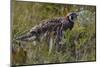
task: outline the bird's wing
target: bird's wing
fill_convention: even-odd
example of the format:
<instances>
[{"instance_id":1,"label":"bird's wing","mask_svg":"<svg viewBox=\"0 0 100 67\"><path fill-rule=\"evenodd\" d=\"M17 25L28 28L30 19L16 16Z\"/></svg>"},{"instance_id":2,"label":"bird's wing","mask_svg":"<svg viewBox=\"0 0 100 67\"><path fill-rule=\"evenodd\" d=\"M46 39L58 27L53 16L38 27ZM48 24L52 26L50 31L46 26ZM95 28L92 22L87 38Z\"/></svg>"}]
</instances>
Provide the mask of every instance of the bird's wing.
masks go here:
<instances>
[{"instance_id":1,"label":"bird's wing","mask_svg":"<svg viewBox=\"0 0 100 67\"><path fill-rule=\"evenodd\" d=\"M49 30L52 31L57 30L57 27L61 26L62 22L61 24L62 18L54 18L54 19L46 21L42 24L42 28L45 29L46 28L49 32Z\"/></svg>"},{"instance_id":2,"label":"bird's wing","mask_svg":"<svg viewBox=\"0 0 100 67\"><path fill-rule=\"evenodd\" d=\"M47 20L42 22L38 25L36 25L31 29L30 30L27 34L26 32L26 35L24 35L18 38L18 39L23 40L29 40L34 36L36 37L34 38L40 37L40 36L45 34L46 32L59 31L60 29L58 31L58 27L59 29L62 25L62 18L55 18L57 19Z\"/></svg>"}]
</instances>

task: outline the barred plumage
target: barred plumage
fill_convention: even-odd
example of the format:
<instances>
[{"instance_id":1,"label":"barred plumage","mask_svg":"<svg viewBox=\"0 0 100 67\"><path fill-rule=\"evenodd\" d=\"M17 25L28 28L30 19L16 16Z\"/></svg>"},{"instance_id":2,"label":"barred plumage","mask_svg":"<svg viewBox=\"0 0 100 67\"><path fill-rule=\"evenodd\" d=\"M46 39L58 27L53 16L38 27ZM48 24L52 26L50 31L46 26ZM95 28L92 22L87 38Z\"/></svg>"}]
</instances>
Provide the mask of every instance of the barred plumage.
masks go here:
<instances>
[{"instance_id":1,"label":"barred plumage","mask_svg":"<svg viewBox=\"0 0 100 67\"><path fill-rule=\"evenodd\" d=\"M55 36L56 44L58 45L62 38L64 34L63 35L64 30L65 32L69 27L70 31L73 27L75 19L76 21L77 15L76 13L71 13L69 14L65 17L61 17L49 20L44 21L40 23L40 24L33 27L28 33L17 38L17 40L25 41L34 40L39 40L43 37L45 37L49 39L49 41L51 36L49 34L53 32L55 33L53 35Z\"/></svg>"}]
</instances>

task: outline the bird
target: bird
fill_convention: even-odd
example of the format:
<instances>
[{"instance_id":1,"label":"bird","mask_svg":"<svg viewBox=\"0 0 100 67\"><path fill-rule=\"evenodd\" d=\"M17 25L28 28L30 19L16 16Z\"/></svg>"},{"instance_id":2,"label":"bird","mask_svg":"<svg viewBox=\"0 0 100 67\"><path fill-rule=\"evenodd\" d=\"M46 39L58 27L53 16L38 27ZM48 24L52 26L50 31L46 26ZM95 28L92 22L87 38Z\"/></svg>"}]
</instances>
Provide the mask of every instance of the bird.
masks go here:
<instances>
[{"instance_id":1,"label":"bird","mask_svg":"<svg viewBox=\"0 0 100 67\"><path fill-rule=\"evenodd\" d=\"M34 42L44 40L42 39L46 38L49 46L49 52L51 52L52 46L54 41L57 49L58 49L63 37L64 37L64 32L69 29L69 31L70 29L71 31L74 26L75 22L77 19L78 13L74 12L70 12L72 13L68 13L68 15L64 17L59 17L48 20L45 20L40 23L41 24L36 25L30 29L27 33L16 38L16 40L25 41L31 41L32 40Z\"/></svg>"}]
</instances>

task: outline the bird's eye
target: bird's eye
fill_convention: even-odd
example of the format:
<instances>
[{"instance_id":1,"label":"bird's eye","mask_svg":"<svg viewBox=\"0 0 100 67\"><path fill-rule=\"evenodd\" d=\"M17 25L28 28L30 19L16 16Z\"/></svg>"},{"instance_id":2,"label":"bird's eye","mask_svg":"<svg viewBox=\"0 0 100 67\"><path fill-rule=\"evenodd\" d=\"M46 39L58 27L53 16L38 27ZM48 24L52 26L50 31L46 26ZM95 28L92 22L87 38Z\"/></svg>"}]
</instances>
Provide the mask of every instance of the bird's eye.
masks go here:
<instances>
[{"instance_id":1,"label":"bird's eye","mask_svg":"<svg viewBox=\"0 0 100 67\"><path fill-rule=\"evenodd\" d=\"M73 18L75 17L71 16L71 20L75 19Z\"/></svg>"}]
</instances>

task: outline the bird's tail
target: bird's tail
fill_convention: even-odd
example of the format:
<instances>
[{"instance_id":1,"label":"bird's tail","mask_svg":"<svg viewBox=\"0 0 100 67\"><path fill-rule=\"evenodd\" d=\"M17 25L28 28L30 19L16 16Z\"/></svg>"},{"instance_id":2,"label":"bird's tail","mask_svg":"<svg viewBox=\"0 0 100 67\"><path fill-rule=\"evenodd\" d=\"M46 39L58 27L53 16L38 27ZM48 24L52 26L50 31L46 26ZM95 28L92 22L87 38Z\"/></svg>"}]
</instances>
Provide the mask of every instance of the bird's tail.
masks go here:
<instances>
[{"instance_id":1,"label":"bird's tail","mask_svg":"<svg viewBox=\"0 0 100 67\"><path fill-rule=\"evenodd\" d=\"M29 32L16 38L16 40L25 41L34 41L35 40L37 36L36 37L36 32L32 33L34 32L30 33L32 32Z\"/></svg>"}]
</instances>

